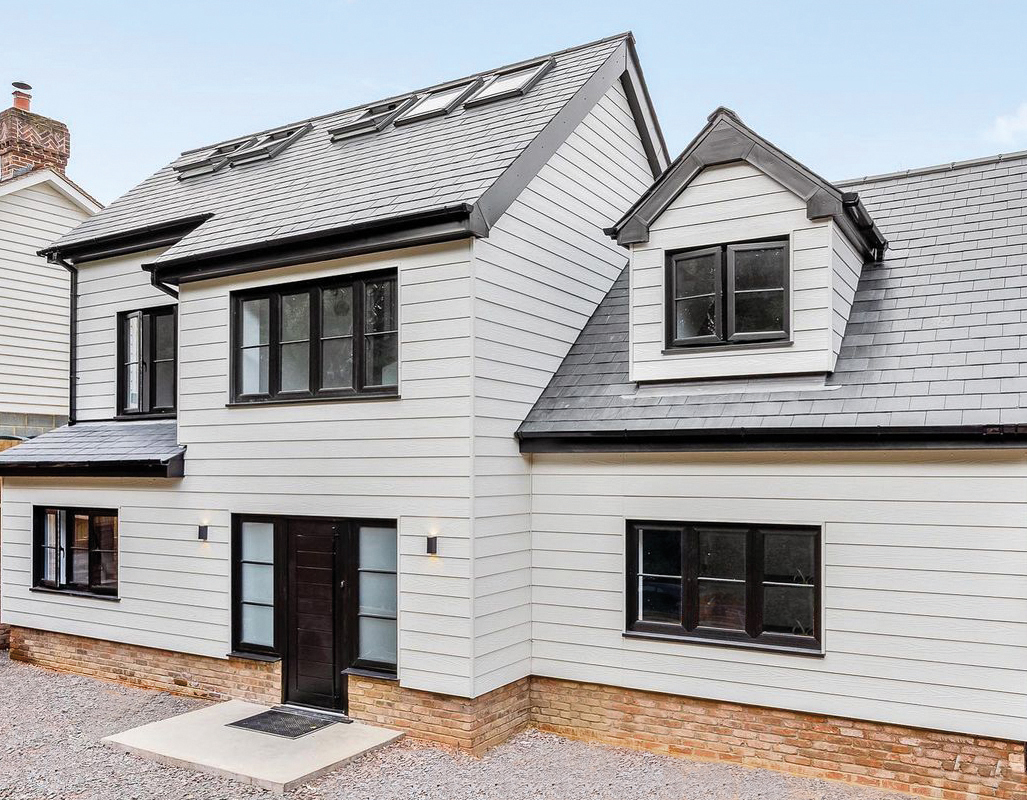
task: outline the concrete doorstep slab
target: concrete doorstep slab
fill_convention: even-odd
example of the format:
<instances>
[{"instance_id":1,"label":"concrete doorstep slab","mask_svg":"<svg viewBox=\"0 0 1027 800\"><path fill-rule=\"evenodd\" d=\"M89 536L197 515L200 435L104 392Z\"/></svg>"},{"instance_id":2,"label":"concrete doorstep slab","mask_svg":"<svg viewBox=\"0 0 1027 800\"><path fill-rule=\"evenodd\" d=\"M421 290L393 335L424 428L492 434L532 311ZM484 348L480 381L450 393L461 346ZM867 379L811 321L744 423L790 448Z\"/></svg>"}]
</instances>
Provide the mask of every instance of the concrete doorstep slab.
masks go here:
<instances>
[{"instance_id":1,"label":"concrete doorstep slab","mask_svg":"<svg viewBox=\"0 0 1027 800\"><path fill-rule=\"evenodd\" d=\"M290 739L226 725L270 709L266 706L242 701L232 700L135 728L102 740L118 749L163 763L226 777L281 793L334 769L356 757L400 738L402 733L359 723L331 725L296 739Z\"/></svg>"}]
</instances>

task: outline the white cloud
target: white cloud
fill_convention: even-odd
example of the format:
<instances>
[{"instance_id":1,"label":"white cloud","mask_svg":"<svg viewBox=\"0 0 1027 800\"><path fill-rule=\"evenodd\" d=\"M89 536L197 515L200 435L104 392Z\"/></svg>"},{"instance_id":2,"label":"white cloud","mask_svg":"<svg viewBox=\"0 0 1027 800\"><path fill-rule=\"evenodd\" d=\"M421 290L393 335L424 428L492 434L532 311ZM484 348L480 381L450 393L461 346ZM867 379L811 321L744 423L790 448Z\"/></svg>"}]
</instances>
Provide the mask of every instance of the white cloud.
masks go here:
<instances>
[{"instance_id":1,"label":"white cloud","mask_svg":"<svg viewBox=\"0 0 1027 800\"><path fill-rule=\"evenodd\" d=\"M1020 141L1027 141L1027 103L1022 103L1014 113L996 117L989 128L985 131L984 135L987 140L1002 145L1013 145Z\"/></svg>"}]
</instances>

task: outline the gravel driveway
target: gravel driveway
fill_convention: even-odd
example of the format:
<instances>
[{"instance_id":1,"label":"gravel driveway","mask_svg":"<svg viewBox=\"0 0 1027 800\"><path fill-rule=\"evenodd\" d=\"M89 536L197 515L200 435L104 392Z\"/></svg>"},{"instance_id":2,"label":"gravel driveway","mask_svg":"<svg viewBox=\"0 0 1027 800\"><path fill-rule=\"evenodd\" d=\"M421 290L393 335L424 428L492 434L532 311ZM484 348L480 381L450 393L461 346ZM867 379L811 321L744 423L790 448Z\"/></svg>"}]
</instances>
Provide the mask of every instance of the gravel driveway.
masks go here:
<instances>
[{"instance_id":1,"label":"gravel driveway","mask_svg":"<svg viewBox=\"0 0 1027 800\"><path fill-rule=\"evenodd\" d=\"M769 771L702 763L611 747L574 742L529 730L478 759L407 741L376 751L288 795L294 799L327 798L343 800L518 800L522 798L646 800L895 800L906 796L870 791L835 783L788 777ZM203 702L52 672L12 662L0 652L0 798L7 800L230 800L235 798L274 797L263 790L122 754L100 743L102 737L203 706Z\"/></svg>"}]
</instances>

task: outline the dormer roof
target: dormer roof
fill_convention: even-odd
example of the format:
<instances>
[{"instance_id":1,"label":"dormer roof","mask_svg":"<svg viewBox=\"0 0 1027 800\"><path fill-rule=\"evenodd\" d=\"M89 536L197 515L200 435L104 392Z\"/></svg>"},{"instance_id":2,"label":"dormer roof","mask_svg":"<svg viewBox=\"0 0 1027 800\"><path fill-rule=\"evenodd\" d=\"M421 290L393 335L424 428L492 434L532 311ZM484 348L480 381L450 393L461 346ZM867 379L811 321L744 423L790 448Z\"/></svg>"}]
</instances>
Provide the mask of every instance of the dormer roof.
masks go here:
<instances>
[{"instance_id":1,"label":"dormer roof","mask_svg":"<svg viewBox=\"0 0 1027 800\"><path fill-rule=\"evenodd\" d=\"M739 161L747 162L770 177L805 201L808 219L831 217L868 261L880 261L888 244L863 206L856 191L843 192L746 126L734 111L722 106L709 115L707 124L681 154L607 233L624 246L648 241L650 226L685 188L707 167Z\"/></svg>"}]
</instances>

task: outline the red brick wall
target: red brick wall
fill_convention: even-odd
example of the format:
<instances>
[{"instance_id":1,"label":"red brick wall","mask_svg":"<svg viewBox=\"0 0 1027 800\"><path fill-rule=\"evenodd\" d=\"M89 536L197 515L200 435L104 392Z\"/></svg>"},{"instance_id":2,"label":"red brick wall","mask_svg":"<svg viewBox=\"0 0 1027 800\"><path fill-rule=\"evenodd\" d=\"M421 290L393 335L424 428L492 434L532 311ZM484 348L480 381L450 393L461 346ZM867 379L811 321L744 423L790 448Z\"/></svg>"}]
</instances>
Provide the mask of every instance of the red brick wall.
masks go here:
<instances>
[{"instance_id":1,"label":"red brick wall","mask_svg":"<svg viewBox=\"0 0 1027 800\"><path fill-rule=\"evenodd\" d=\"M403 730L412 737L449 745L478 754L506 739L529 724L529 679L525 678L473 699L450 696L403 688L397 682L351 675L348 685L350 717L377 725Z\"/></svg>"},{"instance_id":2,"label":"red brick wall","mask_svg":"<svg viewBox=\"0 0 1027 800\"><path fill-rule=\"evenodd\" d=\"M216 659L69 635L16 627L11 629L10 658L56 670L80 674L140 687L207 699L220 700L234 698L275 705L281 701L281 671L279 662L263 662L246 659Z\"/></svg>"},{"instance_id":3,"label":"red brick wall","mask_svg":"<svg viewBox=\"0 0 1027 800\"><path fill-rule=\"evenodd\" d=\"M537 728L570 737L708 760L768 768L800 775L824 778L949 800L976 800L980 798L1027 799L1023 742L1012 742L654 693L543 678L531 679L531 721Z\"/></svg>"}]
</instances>

